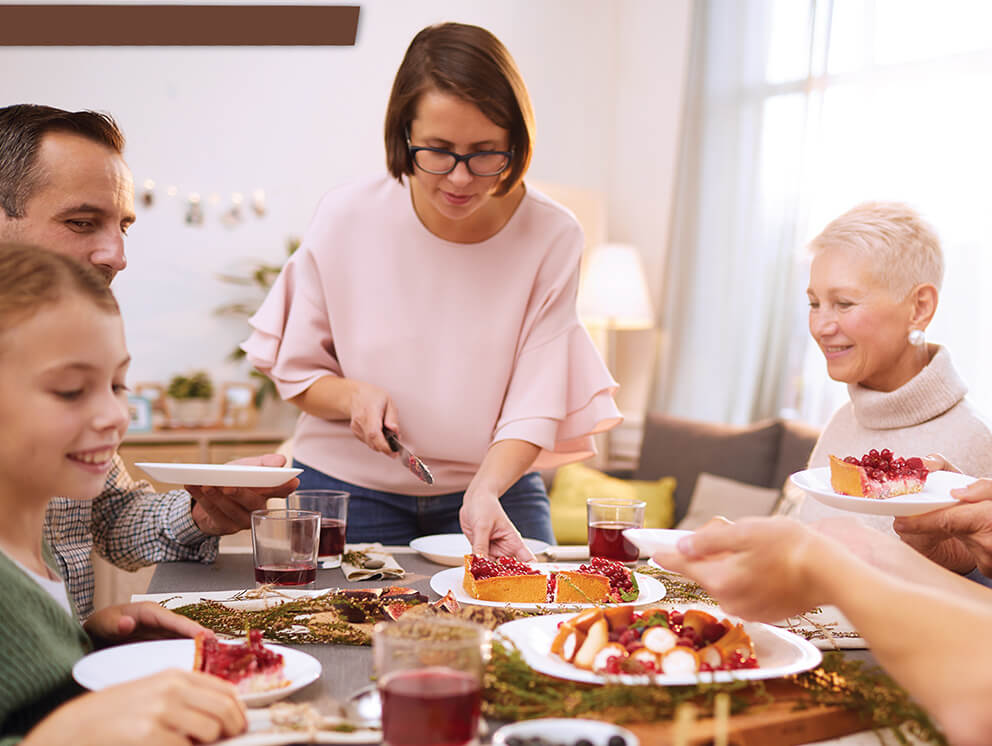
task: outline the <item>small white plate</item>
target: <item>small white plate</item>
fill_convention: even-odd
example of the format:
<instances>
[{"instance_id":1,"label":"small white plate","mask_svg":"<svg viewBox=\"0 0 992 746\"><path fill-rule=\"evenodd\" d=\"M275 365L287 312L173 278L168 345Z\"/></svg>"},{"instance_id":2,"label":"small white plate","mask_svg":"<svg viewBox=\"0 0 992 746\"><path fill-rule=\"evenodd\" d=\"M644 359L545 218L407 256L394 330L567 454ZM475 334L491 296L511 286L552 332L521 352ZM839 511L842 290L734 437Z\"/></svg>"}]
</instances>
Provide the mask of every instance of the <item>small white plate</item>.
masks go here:
<instances>
[{"instance_id":1,"label":"small white plate","mask_svg":"<svg viewBox=\"0 0 992 746\"><path fill-rule=\"evenodd\" d=\"M157 481L173 484L205 486L266 488L278 486L288 481L302 472L301 468L225 464L219 465L207 464L137 462L136 465Z\"/></svg>"},{"instance_id":2,"label":"small white plate","mask_svg":"<svg viewBox=\"0 0 992 746\"><path fill-rule=\"evenodd\" d=\"M594 684L613 682L635 685L688 685L700 682L727 682L742 680L778 678L812 669L822 661L822 654L814 645L797 635L770 625L753 622L744 622L744 627L753 642L759 668L678 675L645 675L623 674L615 676L606 676L578 668L550 653L550 647L561 623L575 614L555 614L524 618L500 625L496 631L515 645L529 666L538 672L559 678ZM728 617L720 610L705 606L707 612L719 618Z\"/></svg>"},{"instance_id":3,"label":"small white plate","mask_svg":"<svg viewBox=\"0 0 992 746\"><path fill-rule=\"evenodd\" d=\"M471 553L471 546L464 534L441 534L417 537L409 543L410 547L421 554L425 558L435 563L450 566L462 566L464 555ZM541 554L550 547L547 543L534 539L525 538L523 543L536 555Z\"/></svg>"},{"instance_id":4,"label":"small white plate","mask_svg":"<svg viewBox=\"0 0 992 746\"><path fill-rule=\"evenodd\" d=\"M195 645L192 639L150 641L121 645L94 652L80 659L73 667L73 678L81 685L92 690L98 690L148 676L172 668L192 670ZM241 695L241 700L249 707L260 707L281 699L315 681L321 674L321 663L311 655L288 647L266 644L266 648L282 654L284 662L284 672L289 685L275 690Z\"/></svg>"},{"instance_id":5,"label":"small white plate","mask_svg":"<svg viewBox=\"0 0 992 746\"><path fill-rule=\"evenodd\" d=\"M642 553L649 555L661 550L674 550L679 539L695 532L689 530L642 528L625 529L622 534L640 549Z\"/></svg>"},{"instance_id":6,"label":"small white plate","mask_svg":"<svg viewBox=\"0 0 992 746\"><path fill-rule=\"evenodd\" d=\"M790 478L793 483L820 502L836 509L858 513L889 516L906 516L924 513L957 504L958 500L949 494L950 490L966 486L977 480L973 477L948 471L936 471L929 474L923 490L918 493L882 499L875 499L844 495L836 492L831 488L829 467L819 467L795 473Z\"/></svg>"},{"instance_id":7,"label":"small white plate","mask_svg":"<svg viewBox=\"0 0 992 746\"><path fill-rule=\"evenodd\" d=\"M626 746L639 746L640 742L634 734L622 727L601 721L577 718L542 718L509 724L500 728L494 733L492 741L493 746L506 746L508 739L515 737L523 739L538 737L557 743L571 744L581 739L587 740L594 746L607 746L611 737L616 736L622 737Z\"/></svg>"},{"instance_id":8,"label":"small white plate","mask_svg":"<svg viewBox=\"0 0 992 746\"><path fill-rule=\"evenodd\" d=\"M432 576L430 583L431 589L443 597L450 591L458 602L463 604L521 609L527 610L546 609L583 608L599 605L586 603L513 603L482 600L473 598L463 588L464 567L454 567L439 572ZM634 601L624 603L635 606L641 606L656 602L665 597L666 588L661 582L649 576L638 573L634 573L639 589L639 597ZM578 570L579 564L573 563L532 563L531 567L545 573L552 570Z\"/></svg>"}]
</instances>

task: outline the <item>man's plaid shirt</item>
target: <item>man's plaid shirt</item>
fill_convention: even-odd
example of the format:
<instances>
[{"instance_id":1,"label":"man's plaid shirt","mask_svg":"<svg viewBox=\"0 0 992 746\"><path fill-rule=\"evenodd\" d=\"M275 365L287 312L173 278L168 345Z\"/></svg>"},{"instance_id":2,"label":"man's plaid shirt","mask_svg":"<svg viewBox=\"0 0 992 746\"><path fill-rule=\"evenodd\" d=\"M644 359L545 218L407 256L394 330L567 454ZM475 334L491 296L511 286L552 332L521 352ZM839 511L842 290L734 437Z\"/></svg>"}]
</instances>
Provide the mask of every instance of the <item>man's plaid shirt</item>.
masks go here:
<instances>
[{"instance_id":1,"label":"man's plaid shirt","mask_svg":"<svg viewBox=\"0 0 992 746\"><path fill-rule=\"evenodd\" d=\"M192 519L190 494L183 489L157 495L147 481L135 481L128 473L119 455L115 455L103 492L95 500L76 500L56 496L50 503L46 515L45 538L52 550L80 618L84 619L93 612L94 574L90 553L93 549L116 566L131 571L163 561L196 560L206 563L215 561L219 539L203 534Z\"/></svg>"}]
</instances>

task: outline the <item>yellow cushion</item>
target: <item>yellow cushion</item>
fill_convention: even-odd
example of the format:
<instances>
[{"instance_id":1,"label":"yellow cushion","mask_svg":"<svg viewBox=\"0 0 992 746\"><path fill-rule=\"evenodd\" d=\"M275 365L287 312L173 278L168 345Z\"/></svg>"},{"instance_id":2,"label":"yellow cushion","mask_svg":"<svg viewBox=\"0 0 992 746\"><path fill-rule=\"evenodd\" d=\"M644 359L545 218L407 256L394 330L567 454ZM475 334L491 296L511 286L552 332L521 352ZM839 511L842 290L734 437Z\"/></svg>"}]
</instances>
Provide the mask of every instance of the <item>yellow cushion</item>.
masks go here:
<instances>
[{"instance_id":1,"label":"yellow cushion","mask_svg":"<svg viewBox=\"0 0 992 746\"><path fill-rule=\"evenodd\" d=\"M674 511L674 491L677 483L673 477L664 477L655 481L628 480L611 477L599 471L581 464L570 464L556 469L549 496L553 530L558 544L587 544L587 524L586 499L590 497L607 497L639 499L646 502L645 527L656 528L668 528L672 526Z\"/></svg>"}]
</instances>

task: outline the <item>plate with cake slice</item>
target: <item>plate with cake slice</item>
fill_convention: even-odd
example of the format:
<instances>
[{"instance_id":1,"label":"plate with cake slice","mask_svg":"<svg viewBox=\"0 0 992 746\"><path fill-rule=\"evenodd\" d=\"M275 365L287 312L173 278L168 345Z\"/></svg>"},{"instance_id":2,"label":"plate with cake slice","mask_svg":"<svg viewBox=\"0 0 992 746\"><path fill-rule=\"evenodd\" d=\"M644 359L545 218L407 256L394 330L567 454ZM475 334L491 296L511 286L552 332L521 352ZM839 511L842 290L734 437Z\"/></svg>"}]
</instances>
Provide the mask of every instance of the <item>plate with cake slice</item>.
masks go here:
<instances>
[{"instance_id":1,"label":"plate with cake slice","mask_svg":"<svg viewBox=\"0 0 992 746\"><path fill-rule=\"evenodd\" d=\"M156 640L121 645L97 651L82 658L73 667L73 679L90 690L99 690L175 668L205 671L236 684L241 699L247 707L261 707L287 696L318 679L321 672L321 663L309 654L281 645L262 644L259 630L252 630L247 639L229 641L212 638ZM245 658L252 658L252 665L245 665Z\"/></svg>"},{"instance_id":2,"label":"plate with cake slice","mask_svg":"<svg viewBox=\"0 0 992 746\"><path fill-rule=\"evenodd\" d=\"M436 573L431 579L431 588L442 596L451 593L458 602L464 604L525 609L555 609L613 604L645 605L661 600L665 594L665 586L653 577L634 572L619 562L595 558L584 564L570 563L523 563L506 556L493 559L465 554L463 565Z\"/></svg>"},{"instance_id":3,"label":"plate with cake slice","mask_svg":"<svg viewBox=\"0 0 992 746\"><path fill-rule=\"evenodd\" d=\"M868 454L861 458L831 456L831 466L808 469L791 475L791 481L821 503L840 510L861 513L896 517L920 514L957 504L958 500L950 495L950 490L967 486L975 481L975 477L947 471L928 472L916 466L920 459L894 459L905 462L905 466L893 468L887 466L887 459L883 458L878 463Z\"/></svg>"}]
</instances>

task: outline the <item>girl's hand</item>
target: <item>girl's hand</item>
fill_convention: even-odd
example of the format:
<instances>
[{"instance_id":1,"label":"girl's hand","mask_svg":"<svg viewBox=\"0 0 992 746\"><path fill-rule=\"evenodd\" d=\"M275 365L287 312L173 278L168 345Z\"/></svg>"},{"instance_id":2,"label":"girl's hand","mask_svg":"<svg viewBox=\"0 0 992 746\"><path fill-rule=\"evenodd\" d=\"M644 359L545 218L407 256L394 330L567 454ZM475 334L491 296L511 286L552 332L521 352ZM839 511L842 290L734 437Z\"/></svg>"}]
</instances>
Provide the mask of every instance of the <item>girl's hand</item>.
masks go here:
<instances>
[{"instance_id":1,"label":"girl's hand","mask_svg":"<svg viewBox=\"0 0 992 746\"><path fill-rule=\"evenodd\" d=\"M194 637L202 631L213 637L213 633L192 620L168 610L152 601L109 606L96 612L89 617L84 624L84 628L98 646L107 646L140 639L160 639L186 637Z\"/></svg>"},{"instance_id":2,"label":"girl's hand","mask_svg":"<svg viewBox=\"0 0 992 746\"><path fill-rule=\"evenodd\" d=\"M244 710L233 685L209 674L173 669L144 678L80 696L59 707L38 724L22 741L22 746L90 746L144 746L159 744L182 746L212 742L239 734L247 728Z\"/></svg>"}]
</instances>

